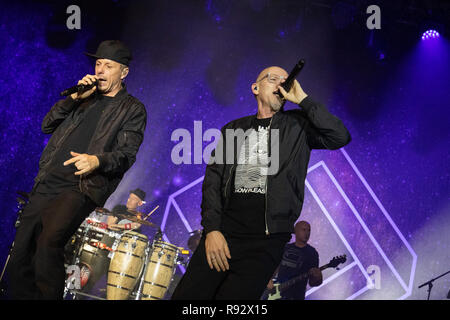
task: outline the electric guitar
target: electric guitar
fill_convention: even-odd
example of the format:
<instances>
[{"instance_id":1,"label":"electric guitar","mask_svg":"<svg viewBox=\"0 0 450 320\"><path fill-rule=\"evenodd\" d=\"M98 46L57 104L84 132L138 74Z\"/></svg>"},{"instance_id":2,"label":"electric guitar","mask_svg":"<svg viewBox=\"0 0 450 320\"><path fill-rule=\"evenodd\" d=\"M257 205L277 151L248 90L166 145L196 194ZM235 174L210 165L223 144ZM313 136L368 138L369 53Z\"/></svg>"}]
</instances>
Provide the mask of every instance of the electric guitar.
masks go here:
<instances>
[{"instance_id":1,"label":"electric guitar","mask_svg":"<svg viewBox=\"0 0 450 320\"><path fill-rule=\"evenodd\" d=\"M273 288L267 291L268 296L267 300L276 300L281 298L281 292L285 290L295 284L301 281L307 280L310 275L306 272L288 280L284 282L275 282ZM346 255L340 255L342 256L335 257L327 264L322 266L319 268L321 271L329 268L336 268L338 265L346 262Z\"/></svg>"}]
</instances>

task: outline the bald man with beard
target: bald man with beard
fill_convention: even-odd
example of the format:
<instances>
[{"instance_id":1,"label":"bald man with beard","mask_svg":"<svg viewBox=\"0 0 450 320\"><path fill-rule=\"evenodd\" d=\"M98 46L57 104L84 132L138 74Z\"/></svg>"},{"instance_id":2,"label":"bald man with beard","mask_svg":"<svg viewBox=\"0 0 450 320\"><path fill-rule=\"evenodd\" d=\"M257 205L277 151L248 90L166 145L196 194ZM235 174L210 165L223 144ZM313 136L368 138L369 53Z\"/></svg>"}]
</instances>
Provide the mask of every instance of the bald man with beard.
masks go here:
<instances>
[{"instance_id":1,"label":"bald man with beard","mask_svg":"<svg viewBox=\"0 0 450 320\"><path fill-rule=\"evenodd\" d=\"M263 70L250 87L257 103L257 114L232 121L222 128L222 136L207 166L202 189L202 217L203 235L183 277L172 295L173 300L201 299L205 300L222 299L256 300L260 298L275 270L280 263L285 245L290 239L303 204L304 186L311 149L338 149L349 143L351 138L342 121L333 115L321 104L316 102L306 94L296 79L289 93L280 86L289 75L284 69L274 66ZM283 98L301 107L293 110L283 111ZM238 131L244 131L247 138L239 140ZM230 131L237 133L230 135Z\"/></svg>"}]
</instances>

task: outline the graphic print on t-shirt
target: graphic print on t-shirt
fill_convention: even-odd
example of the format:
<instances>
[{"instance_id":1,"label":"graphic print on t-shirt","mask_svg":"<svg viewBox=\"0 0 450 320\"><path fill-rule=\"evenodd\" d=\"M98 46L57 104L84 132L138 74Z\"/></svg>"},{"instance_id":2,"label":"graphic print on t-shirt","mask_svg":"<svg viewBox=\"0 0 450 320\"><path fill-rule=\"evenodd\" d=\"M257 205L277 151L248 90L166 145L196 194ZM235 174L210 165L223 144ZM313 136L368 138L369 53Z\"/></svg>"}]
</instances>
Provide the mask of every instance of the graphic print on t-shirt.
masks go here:
<instances>
[{"instance_id":1,"label":"graphic print on t-shirt","mask_svg":"<svg viewBox=\"0 0 450 320\"><path fill-rule=\"evenodd\" d=\"M258 126L258 131L253 128L241 147L238 162L236 169L235 182L234 180L235 193L254 193L265 194L266 180L268 164L268 140L269 128L267 127Z\"/></svg>"},{"instance_id":2,"label":"graphic print on t-shirt","mask_svg":"<svg viewBox=\"0 0 450 320\"><path fill-rule=\"evenodd\" d=\"M301 270L302 267L304 263L304 256L298 254L298 248L296 251L295 248L288 247L285 251L281 262L281 266Z\"/></svg>"}]
</instances>

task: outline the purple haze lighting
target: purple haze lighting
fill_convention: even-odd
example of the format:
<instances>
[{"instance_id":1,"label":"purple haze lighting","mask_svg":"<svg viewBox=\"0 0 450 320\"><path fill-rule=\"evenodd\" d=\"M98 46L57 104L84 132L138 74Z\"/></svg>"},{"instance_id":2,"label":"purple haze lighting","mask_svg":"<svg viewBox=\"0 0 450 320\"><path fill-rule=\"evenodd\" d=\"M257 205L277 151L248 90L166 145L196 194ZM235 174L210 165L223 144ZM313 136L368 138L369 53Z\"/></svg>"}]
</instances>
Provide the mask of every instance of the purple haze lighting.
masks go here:
<instances>
[{"instance_id":1,"label":"purple haze lighting","mask_svg":"<svg viewBox=\"0 0 450 320\"><path fill-rule=\"evenodd\" d=\"M435 30L428 30L422 34L422 40L436 39L440 37L440 34Z\"/></svg>"},{"instance_id":2,"label":"purple haze lighting","mask_svg":"<svg viewBox=\"0 0 450 320\"><path fill-rule=\"evenodd\" d=\"M179 186L182 182L182 178L179 176L175 176L173 179L173 184L177 186Z\"/></svg>"}]
</instances>

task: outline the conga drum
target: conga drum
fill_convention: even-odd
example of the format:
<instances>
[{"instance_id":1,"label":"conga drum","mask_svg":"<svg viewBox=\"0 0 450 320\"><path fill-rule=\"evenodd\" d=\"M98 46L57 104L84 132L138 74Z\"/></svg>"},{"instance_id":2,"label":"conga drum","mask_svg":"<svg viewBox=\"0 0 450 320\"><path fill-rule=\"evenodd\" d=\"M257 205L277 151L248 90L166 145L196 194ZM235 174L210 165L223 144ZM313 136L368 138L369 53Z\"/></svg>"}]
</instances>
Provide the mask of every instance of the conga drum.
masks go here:
<instances>
[{"instance_id":1,"label":"conga drum","mask_svg":"<svg viewBox=\"0 0 450 320\"><path fill-rule=\"evenodd\" d=\"M179 252L178 247L169 243L161 241L154 241L153 247L144 277L144 281L141 300L158 300L163 299L172 279L174 273Z\"/></svg>"},{"instance_id":2,"label":"conga drum","mask_svg":"<svg viewBox=\"0 0 450 320\"><path fill-rule=\"evenodd\" d=\"M65 259L64 262L66 266L66 267L70 265L74 264L75 260L76 255L77 257L79 247L82 245L83 237L84 232L85 234L85 228L80 226L77 230L71 237L68 241L64 248L64 255Z\"/></svg>"},{"instance_id":3,"label":"conga drum","mask_svg":"<svg viewBox=\"0 0 450 320\"><path fill-rule=\"evenodd\" d=\"M144 262L145 250L148 245L148 239L145 235L132 231L128 231L121 236L120 241L114 253L109 266L107 282L107 300L126 300L134 288L140 276Z\"/></svg>"},{"instance_id":4,"label":"conga drum","mask_svg":"<svg viewBox=\"0 0 450 320\"><path fill-rule=\"evenodd\" d=\"M83 245L80 255L79 261L82 268L84 266L88 268L89 274L87 279L87 283L84 283L83 278L81 282L82 292L89 293L101 277L107 273L110 262L108 255L110 251L103 248L112 248L115 238L105 233L95 232L95 238L91 238L85 243Z\"/></svg>"}]
</instances>

